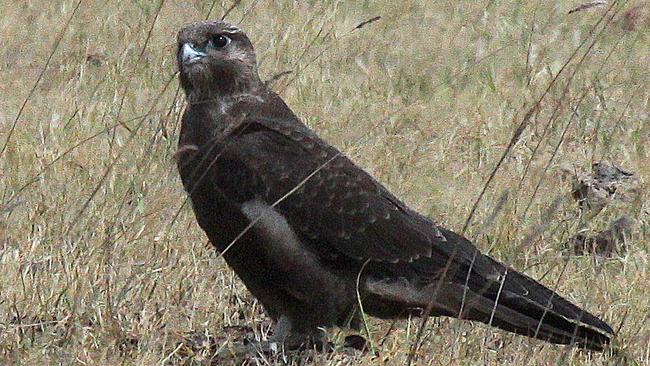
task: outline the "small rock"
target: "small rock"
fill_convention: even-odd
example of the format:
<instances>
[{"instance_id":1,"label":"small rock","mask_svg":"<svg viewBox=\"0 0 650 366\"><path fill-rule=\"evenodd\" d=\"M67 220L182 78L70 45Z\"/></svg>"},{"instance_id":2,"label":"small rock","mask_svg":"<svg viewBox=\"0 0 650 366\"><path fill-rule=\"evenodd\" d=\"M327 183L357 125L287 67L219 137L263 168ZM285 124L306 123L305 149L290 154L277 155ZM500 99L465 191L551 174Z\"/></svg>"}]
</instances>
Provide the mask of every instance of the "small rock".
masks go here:
<instances>
[{"instance_id":1,"label":"small rock","mask_svg":"<svg viewBox=\"0 0 650 366\"><path fill-rule=\"evenodd\" d=\"M573 185L572 196L578 203L581 209L593 209L600 210L611 201L616 200L626 202L630 202L638 193L638 182L633 173L622 169L605 161L592 163L592 169L591 173L577 173Z\"/></svg>"},{"instance_id":2,"label":"small rock","mask_svg":"<svg viewBox=\"0 0 650 366\"><path fill-rule=\"evenodd\" d=\"M102 65L107 63L108 60L106 56L99 54L94 53L92 54L88 54L86 57L86 63L96 67L102 66Z\"/></svg>"},{"instance_id":3,"label":"small rock","mask_svg":"<svg viewBox=\"0 0 650 366\"><path fill-rule=\"evenodd\" d=\"M586 236L583 234L576 235L571 241L575 255L588 255L593 254L605 257L611 257L617 254L624 254L627 250L627 246L631 236L632 220L626 216L622 216L611 223L610 227L606 230L600 232L594 236Z\"/></svg>"},{"instance_id":4,"label":"small rock","mask_svg":"<svg viewBox=\"0 0 650 366\"><path fill-rule=\"evenodd\" d=\"M650 25L650 6L646 3L641 3L626 10L620 15L616 21L622 30L630 32L640 30Z\"/></svg>"},{"instance_id":5,"label":"small rock","mask_svg":"<svg viewBox=\"0 0 650 366\"><path fill-rule=\"evenodd\" d=\"M368 351L368 344L367 340L363 337L359 335L349 335L345 337L343 346L347 348L351 348L364 352L364 353Z\"/></svg>"}]
</instances>

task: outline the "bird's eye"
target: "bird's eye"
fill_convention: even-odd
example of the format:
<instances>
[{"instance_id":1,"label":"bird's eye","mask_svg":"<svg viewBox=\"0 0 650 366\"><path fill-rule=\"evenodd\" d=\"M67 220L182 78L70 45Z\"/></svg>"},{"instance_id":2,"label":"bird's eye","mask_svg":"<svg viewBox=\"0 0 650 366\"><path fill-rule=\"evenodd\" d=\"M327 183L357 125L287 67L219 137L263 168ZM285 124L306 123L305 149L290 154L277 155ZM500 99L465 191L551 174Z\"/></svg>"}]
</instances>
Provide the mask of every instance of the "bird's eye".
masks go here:
<instances>
[{"instance_id":1,"label":"bird's eye","mask_svg":"<svg viewBox=\"0 0 650 366\"><path fill-rule=\"evenodd\" d=\"M226 36L222 35L216 35L209 41L209 45L210 45L215 48L222 48L227 46L231 41L231 39Z\"/></svg>"}]
</instances>

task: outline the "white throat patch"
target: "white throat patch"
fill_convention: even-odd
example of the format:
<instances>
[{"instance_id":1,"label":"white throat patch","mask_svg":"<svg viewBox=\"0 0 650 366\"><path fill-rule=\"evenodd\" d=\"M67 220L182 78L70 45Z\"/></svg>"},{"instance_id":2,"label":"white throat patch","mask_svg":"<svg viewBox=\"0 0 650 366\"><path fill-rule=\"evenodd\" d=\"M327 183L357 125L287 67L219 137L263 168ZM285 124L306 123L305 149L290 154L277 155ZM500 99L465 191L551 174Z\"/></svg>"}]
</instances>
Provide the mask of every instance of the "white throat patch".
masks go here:
<instances>
[{"instance_id":1,"label":"white throat patch","mask_svg":"<svg viewBox=\"0 0 650 366\"><path fill-rule=\"evenodd\" d=\"M262 103L265 101L261 96L245 93L243 94L238 94L224 98L220 99L218 104L220 113L225 115L234 105L247 99L257 102Z\"/></svg>"}]
</instances>

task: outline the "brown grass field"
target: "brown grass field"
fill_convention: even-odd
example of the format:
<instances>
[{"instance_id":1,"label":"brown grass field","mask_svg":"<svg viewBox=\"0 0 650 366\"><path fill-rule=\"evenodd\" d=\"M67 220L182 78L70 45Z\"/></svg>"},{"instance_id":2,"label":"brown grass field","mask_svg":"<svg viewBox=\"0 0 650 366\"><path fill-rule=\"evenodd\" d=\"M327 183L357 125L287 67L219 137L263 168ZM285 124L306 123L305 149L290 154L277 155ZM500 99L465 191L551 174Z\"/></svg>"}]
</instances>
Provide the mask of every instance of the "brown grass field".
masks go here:
<instances>
[{"instance_id":1,"label":"brown grass field","mask_svg":"<svg viewBox=\"0 0 650 366\"><path fill-rule=\"evenodd\" d=\"M569 1L284 1L80 1L5 1L0 1L0 245L0 365L205 365L214 363L213 352L248 335L265 336L271 326L261 307L208 243L189 208L173 160L184 101L175 73L176 32L182 25L208 17L218 19L231 7L227 19L245 28L256 46L262 75L305 122L346 153L417 210L460 232L482 190L487 187L465 233L485 252L525 272L607 321L619 332L612 350L600 354L552 345L471 323L442 317L428 322L412 365L650 365L650 191L646 182L650 176L650 2L646 1L614 2L568 13L582 3ZM367 326L373 351L364 355L345 352L295 354L237 360L238 364L405 365L421 320L390 322L369 318ZM598 212L581 212L571 197L572 172L585 172L599 160L607 160L635 173L640 185L623 200L615 200ZM635 221L627 251L608 258L573 255L568 243L577 232L601 230L623 213ZM347 331L330 329L331 340L338 343ZM505 151L506 155L489 184L488 179ZM522 123L524 127L509 150L509 143ZM355 30L356 26L377 16L382 17Z\"/></svg>"}]
</instances>

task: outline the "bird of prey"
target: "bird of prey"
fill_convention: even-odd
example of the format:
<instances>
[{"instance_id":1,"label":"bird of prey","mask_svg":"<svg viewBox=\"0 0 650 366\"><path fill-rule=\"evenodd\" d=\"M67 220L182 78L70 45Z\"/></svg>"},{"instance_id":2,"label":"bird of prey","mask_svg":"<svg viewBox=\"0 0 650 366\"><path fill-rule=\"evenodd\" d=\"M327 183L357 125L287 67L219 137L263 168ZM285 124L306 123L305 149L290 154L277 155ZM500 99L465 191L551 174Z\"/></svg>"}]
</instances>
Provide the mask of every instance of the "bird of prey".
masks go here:
<instances>
[{"instance_id":1,"label":"bird of prey","mask_svg":"<svg viewBox=\"0 0 650 366\"><path fill-rule=\"evenodd\" d=\"M603 350L615 333L606 323L525 275L480 253L470 241L411 209L375 179L300 121L283 100L260 80L253 45L242 29L223 21L203 21L179 30L177 57L181 85L186 95L187 104L183 117L177 157L178 169L199 225L251 293L259 300L275 323L273 341L286 347L295 347L322 339L322 328L330 326L360 327L360 311L375 317L389 319L428 315L453 317L482 322L511 332L560 344L573 344L592 350Z\"/></svg>"}]
</instances>

